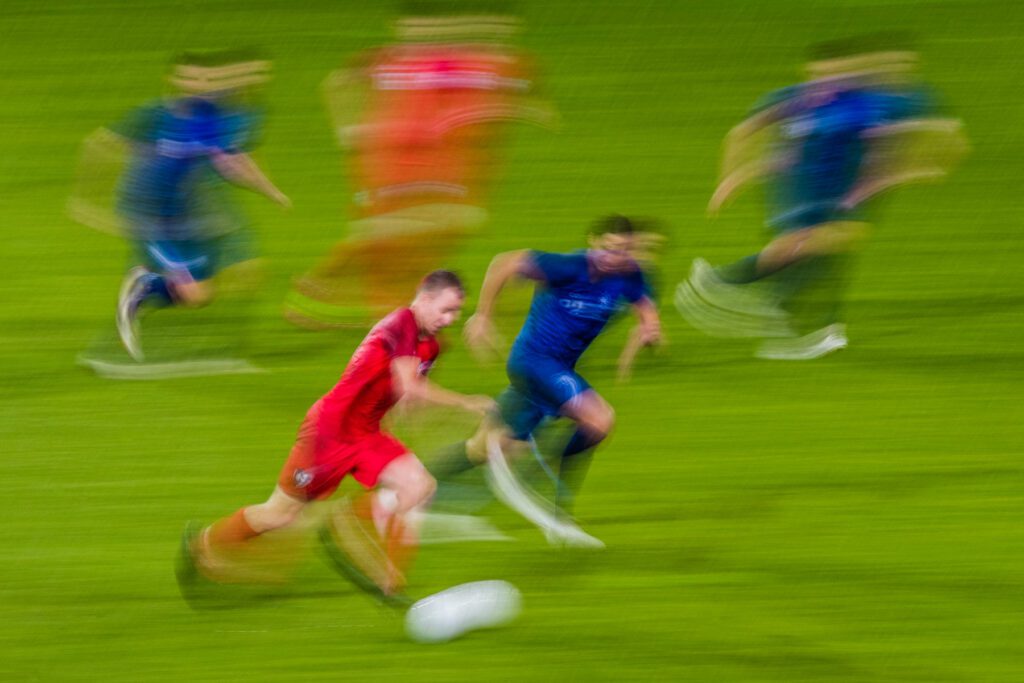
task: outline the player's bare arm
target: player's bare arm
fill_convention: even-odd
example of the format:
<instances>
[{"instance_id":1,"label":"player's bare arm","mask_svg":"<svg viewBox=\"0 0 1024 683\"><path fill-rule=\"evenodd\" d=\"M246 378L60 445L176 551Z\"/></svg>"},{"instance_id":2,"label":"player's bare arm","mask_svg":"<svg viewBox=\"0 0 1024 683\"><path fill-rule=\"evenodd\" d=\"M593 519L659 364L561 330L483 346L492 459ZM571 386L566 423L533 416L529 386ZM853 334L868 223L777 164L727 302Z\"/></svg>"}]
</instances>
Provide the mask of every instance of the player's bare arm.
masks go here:
<instances>
[{"instance_id":1,"label":"player's bare arm","mask_svg":"<svg viewBox=\"0 0 1024 683\"><path fill-rule=\"evenodd\" d=\"M367 127L358 123L367 98L367 71L361 67L349 67L336 70L330 73L321 84L321 93L339 146L343 149L351 149L357 146L364 135Z\"/></svg>"},{"instance_id":2,"label":"player's bare arm","mask_svg":"<svg viewBox=\"0 0 1024 683\"><path fill-rule=\"evenodd\" d=\"M475 313L465 322L464 335L471 348L478 351L485 348L496 349L500 346L500 340L493 326L492 317L495 304L500 293L509 282L527 271L530 259L529 250L520 250L500 254L494 257L485 275Z\"/></svg>"},{"instance_id":3,"label":"player's bare arm","mask_svg":"<svg viewBox=\"0 0 1024 683\"><path fill-rule=\"evenodd\" d=\"M661 330L660 317L654 304L650 299L645 297L632 306L633 311L637 318L637 322L630 332L625 345L617 360L617 380L622 381L628 380L631 374L633 364L637 355L642 348L659 345L664 342Z\"/></svg>"},{"instance_id":4,"label":"player's bare arm","mask_svg":"<svg viewBox=\"0 0 1024 683\"><path fill-rule=\"evenodd\" d=\"M405 400L429 402L438 405L454 407L479 414L484 414L494 406L493 399L479 395L467 395L445 389L434 383L419 373L420 358L413 356L404 356L392 360L391 369L396 395Z\"/></svg>"},{"instance_id":5,"label":"player's bare arm","mask_svg":"<svg viewBox=\"0 0 1024 683\"><path fill-rule=\"evenodd\" d=\"M73 188L68 200L67 209L69 216L78 223L99 231L111 234L122 234L123 228L119 217L106 200L116 177L121 172L130 141L106 127L95 129L83 140Z\"/></svg>"},{"instance_id":6,"label":"player's bare arm","mask_svg":"<svg viewBox=\"0 0 1024 683\"><path fill-rule=\"evenodd\" d=\"M913 183L932 181L944 178L970 152L970 144L964 132L962 120L945 117L923 117L876 126L863 132L861 136L874 147L885 149L884 145L893 145L895 140L906 149L917 149L920 153L905 152L902 159L894 159L891 152L874 152L869 158L874 157L871 172L863 173L863 179L852 188L842 201L844 207L853 208L873 197L895 187ZM916 145L908 142L906 138L919 135L924 142L918 141Z\"/></svg>"},{"instance_id":7,"label":"player's bare arm","mask_svg":"<svg viewBox=\"0 0 1024 683\"><path fill-rule=\"evenodd\" d=\"M234 154L222 153L216 153L211 158L215 168L224 178L235 184L255 191L265 196L276 203L286 208L290 208L291 201L263 172L248 154L239 152Z\"/></svg>"}]
</instances>

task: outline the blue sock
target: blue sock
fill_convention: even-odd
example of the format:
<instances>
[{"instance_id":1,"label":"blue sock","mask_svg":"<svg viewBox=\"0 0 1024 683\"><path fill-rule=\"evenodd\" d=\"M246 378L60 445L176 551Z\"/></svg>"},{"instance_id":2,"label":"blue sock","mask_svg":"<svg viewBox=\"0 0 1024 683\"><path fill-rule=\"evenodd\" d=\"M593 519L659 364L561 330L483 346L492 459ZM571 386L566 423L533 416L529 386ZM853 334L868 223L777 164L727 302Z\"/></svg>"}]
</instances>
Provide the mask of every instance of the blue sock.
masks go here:
<instances>
[{"instance_id":1,"label":"blue sock","mask_svg":"<svg viewBox=\"0 0 1024 683\"><path fill-rule=\"evenodd\" d=\"M173 298L167 285L167 282L165 277L156 273L149 273L141 279L143 286L142 290L143 294L139 304L147 303L158 308L166 307L173 304Z\"/></svg>"},{"instance_id":2,"label":"blue sock","mask_svg":"<svg viewBox=\"0 0 1024 683\"><path fill-rule=\"evenodd\" d=\"M601 440L577 428L562 451L559 473L559 480L556 492L556 506L565 511L571 513L574 501L577 496L590 465L594 448Z\"/></svg>"}]
</instances>

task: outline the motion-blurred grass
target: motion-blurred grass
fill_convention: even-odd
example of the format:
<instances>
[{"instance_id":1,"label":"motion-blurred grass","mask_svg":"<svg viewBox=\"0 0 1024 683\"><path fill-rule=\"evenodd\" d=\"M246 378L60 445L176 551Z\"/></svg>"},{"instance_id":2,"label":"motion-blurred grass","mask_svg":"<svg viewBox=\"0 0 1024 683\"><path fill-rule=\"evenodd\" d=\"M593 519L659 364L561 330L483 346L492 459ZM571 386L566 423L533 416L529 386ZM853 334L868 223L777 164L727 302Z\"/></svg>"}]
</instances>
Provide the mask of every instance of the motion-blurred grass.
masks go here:
<instances>
[{"instance_id":1,"label":"motion-blurred grass","mask_svg":"<svg viewBox=\"0 0 1024 683\"><path fill-rule=\"evenodd\" d=\"M747 196L714 223L703 216L723 133L762 91L794 80L805 44L858 31L897 27L919 32L928 78L967 124L974 154L946 185L908 189L892 200L863 258L850 296L850 350L815 363L779 364L753 360L747 344L704 339L665 310L670 346L662 356L643 358L631 385L615 386L611 363L620 329L592 351L584 370L618 409L619 432L599 454L578 512L610 548L598 555L553 552L536 532L498 508L492 514L519 542L424 548L413 581L419 595L474 578L505 578L522 588L526 610L515 626L438 648L404 641L399 623L313 560L299 570L299 581L233 609L196 615L180 601L171 570L178 534L187 518L211 519L267 495L306 406L332 384L359 337L353 334L312 335L285 326L277 312L291 275L308 266L343 231L346 179L316 92L321 77L355 51L387 39L388 7L336 2L68 2L6 0L0 10L3 95L0 99L0 215L5 293L0 306L0 501L0 678L7 680L374 680L1017 681L1021 679L1022 561L1022 258L1021 7L1015 2L594 2L528 3L526 44L544 67L548 92L563 114L560 134L522 128L512 139L490 229L452 260L477 285L490 254L513 247L574 248L591 217L612 210L662 217L673 230L664 281L673 284L696 254L720 263L758 247L759 203ZM239 44L263 44L277 59L269 129L260 158L296 204L287 215L247 198L269 265L253 355L268 374L146 383L104 382L73 366L75 356L109 321L126 251L118 241L74 225L63 215L80 139L159 91L164 65L175 49ZM478 368L457 342L436 374L441 382L465 391L493 392L502 386L501 366ZM457 420L437 419L444 432L417 429L409 439L422 452L461 435ZM508 328L522 309L526 291L510 298Z\"/></svg>"}]
</instances>

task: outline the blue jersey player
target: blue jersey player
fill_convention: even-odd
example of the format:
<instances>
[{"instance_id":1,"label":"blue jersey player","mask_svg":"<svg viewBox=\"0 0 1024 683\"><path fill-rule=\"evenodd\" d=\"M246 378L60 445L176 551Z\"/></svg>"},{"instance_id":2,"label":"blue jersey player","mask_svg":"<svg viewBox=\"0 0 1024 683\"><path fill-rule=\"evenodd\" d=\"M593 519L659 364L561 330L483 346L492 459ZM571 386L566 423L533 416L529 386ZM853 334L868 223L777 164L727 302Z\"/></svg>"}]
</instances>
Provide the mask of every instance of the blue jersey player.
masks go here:
<instances>
[{"instance_id":1,"label":"blue jersey player","mask_svg":"<svg viewBox=\"0 0 1024 683\"><path fill-rule=\"evenodd\" d=\"M923 130L958 135L958 122L933 117L930 96L908 76L916 63L916 54L873 41L843 41L817 46L807 82L771 93L757 106L750 117L732 129L726 140L721 180L708 207L713 214L743 186L755 179L768 178L769 227L775 236L760 252L714 270L702 259L695 260L691 277L676 290L676 304L683 316L702 330L722 336L791 337L764 342L757 355L765 358L811 359L846 346L847 342L840 314L840 291L851 252L867 234L869 200L888 187L942 174L945 169L899 165L894 154L909 133ZM816 329L800 338L791 327L810 284L822 291L808 318ZM776 274L774 299L785 308L777 308L744 286ZM768 129L775 135L769 152L747 158L758 133Z\"/></svg>"},{"instance_id":2,"label":"blue jersey player","mask_svg":"<svg viewBox=\"0 0 1024 683\"><path fill-rule=\"evenodd\" d=\"M196 306L206 304L213 294L208 281L227 257L223 232L231 231L217 223L233 223L227 212L217 208L217 185L221 179L257 191L282 206L290 206L289 200L263 173L246 152L258 113L234 103L240 91L264 80L269 63L239 52L226 51L184 55L175 63L171 79L180 94L136 110L123 121L110 128L110 132L129 143L131 157L120 182L118 206L127 233L137 246L137 265L130 270L123 283L118 303L117 324L122 343L135 360L144 360L138 333L138 314L143 304L159 307L173 305Z\"/></svg>"},{"instance_id":3,"label":"blue jersey player","mask_svg":"<svg viewBox=\"0 0 1024 683\"><path fill-rule=\"evenodd\" d=\"M558 507L566 509L585 472L591 452L610 432L614 423L614 410L576 370L577 361L613 317L624 308L631 307L639 320L632 339L641 346L660 342L660 321L643 268L640 251L649 244L649 236L636 230L633 221L623 216L612 216L599 221L590 237L590 248L566 254L531 251L508 252L495 257L486 274L475 315L466 322L466 340L476 349L495 342L492 314L496 300L506 284L518 278L537 282L528 316L510 352L506 366L510 385L499 398L499 414L489 419L472 439L455 447L438 465L442 475L450 475L486 459L491 460L531 441L535 429L548 418L566 418L575 423L575 430L561 452ZM599 544L564 518L539 519L544 515L520 491L503 488L502 484L518 489L515 480L498 481L498 496L543 528L553 542Z\"/></svg>"}]
</instances>

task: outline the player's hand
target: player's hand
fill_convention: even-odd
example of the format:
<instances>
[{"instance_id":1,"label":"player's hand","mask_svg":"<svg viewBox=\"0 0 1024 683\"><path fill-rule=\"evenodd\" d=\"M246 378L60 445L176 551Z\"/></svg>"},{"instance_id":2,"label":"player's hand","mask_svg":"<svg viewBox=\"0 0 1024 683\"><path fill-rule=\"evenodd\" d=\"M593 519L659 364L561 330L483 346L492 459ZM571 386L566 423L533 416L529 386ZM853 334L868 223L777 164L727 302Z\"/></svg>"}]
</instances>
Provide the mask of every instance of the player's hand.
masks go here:
<instances>
[{"instance_id":1,"label":"player's hand","mask_svg":"<svg viewBox=\"0 0 1024 683\"><path fill-rule=\"evenodd\" d=\"M633 366L636 358L642 348L662 345L665 340L658 323L645 324L639 324L633 328L617 361L617 369L616 380L621 383L627 381L631 378Z\"/></svg>"},{"instance_id":2,"label":"player's hand","mask_svg":"<svg viewBox=\"0 0 1024 683\"><path fill-rule=\"evenodd\" d=\"M638 338L638 343L643 347L660 345L663 341L663 337L660 322L656 320L644 324L638 325L636 331Z\"/></svg>"},{"instance_id":3,"label":"player's hand","mask_svg":"<svg viewBox=\"0 0 1024 683\"><path fill-rule=\"evenodd\" d=\"M491 397L483 395L467 395L464 400L463 407L466 410L483 416L497 409L497 404Z\"/></svg>"},{"instance_id":4,"label":"player's hand","mask_svg":"<svg viewBox=\"0 0 1024 683\"><path fill-rule=\"evenodd\" d=\"M734 189L728 183L721 183L715 190L707 206L706 211L707 215L711 217L716 217L722 209Z\"/></svg>"},{"instance_id":5,"label":"player's hand","mask_svg":"<svg viewBox=\"0 0 1024 683\"><path fill-rule=\"evenodd\" d=\"M498 354L503 346L503 342L489 317L478 314L469 317L466 321L463 330L463 334L467 344L478 359L485 359L490 354Z\"/></svg>"},{"instance_id":6,"label":"player's hand","mask_svg":"<svg viewBox=\"0 0 1024 683\"><path fill-rule=\"evenodd\" d=\"M268 196L273 202L286 209L292 209L292 202L288 196L275 188Z\"/></svg>"}]
</instances>

